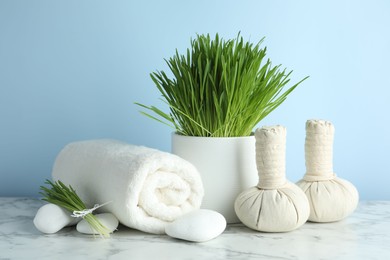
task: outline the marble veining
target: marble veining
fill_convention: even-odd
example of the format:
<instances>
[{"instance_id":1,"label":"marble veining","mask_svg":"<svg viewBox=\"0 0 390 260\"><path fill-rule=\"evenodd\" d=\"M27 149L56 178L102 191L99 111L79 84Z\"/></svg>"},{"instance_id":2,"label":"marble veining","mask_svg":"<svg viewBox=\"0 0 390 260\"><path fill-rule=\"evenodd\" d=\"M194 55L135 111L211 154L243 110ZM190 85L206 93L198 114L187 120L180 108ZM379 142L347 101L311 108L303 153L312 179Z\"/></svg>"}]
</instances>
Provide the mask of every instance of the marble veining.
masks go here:
<instances>
[{"instance_id":1,"label":"marble veining","mask_svg":"<svg viewBox=\"0 0 390 260\"><path fill-rule=\"evenodd\" d=\"M37 199L29 198L0 198L0 259L113 259L214 259L333 259L390 259L390 201L361 201L357 210L346 219L339 222L322 224L307 223L297 230L286 233L262 233L251 230L240 224L228 226L224 233L216 239L202 243L193 243L174 239L164 235L152 235L120 226L110 239L102 239L78 233L74 227L66 228L55 234L45 235L36 230L32 222L34 215L43 202Z\"/></svg>"}]
</instances>

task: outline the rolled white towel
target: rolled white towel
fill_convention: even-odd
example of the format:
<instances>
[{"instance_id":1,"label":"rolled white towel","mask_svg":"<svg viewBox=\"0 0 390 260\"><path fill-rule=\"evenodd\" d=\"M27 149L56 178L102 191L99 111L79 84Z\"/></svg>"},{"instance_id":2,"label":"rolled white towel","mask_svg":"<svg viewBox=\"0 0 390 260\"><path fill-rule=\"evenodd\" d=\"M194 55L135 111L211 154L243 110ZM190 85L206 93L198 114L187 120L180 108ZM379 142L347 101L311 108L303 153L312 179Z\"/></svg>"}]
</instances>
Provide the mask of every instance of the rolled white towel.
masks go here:
<instances>
[{"instance_id":1,"label":"rolled white towel","mask_svg":"<svg viewBox=\"0 0 390 260\"><path fill-rule=\"evenodd\" d=\"M119 141L105 140L93 140L70 143L60 152L55 161L52 174L53 180L59 180L73 187L84 202L91 207L96 203L101 204L112 201L98 211L113 213L123 225L146 232L157 234L164 234L165 226L184 214L200 207L204 191L200 175L193 165L177 156L172 154L141 146L130 145Z\"/></svg>"}]
</instances>

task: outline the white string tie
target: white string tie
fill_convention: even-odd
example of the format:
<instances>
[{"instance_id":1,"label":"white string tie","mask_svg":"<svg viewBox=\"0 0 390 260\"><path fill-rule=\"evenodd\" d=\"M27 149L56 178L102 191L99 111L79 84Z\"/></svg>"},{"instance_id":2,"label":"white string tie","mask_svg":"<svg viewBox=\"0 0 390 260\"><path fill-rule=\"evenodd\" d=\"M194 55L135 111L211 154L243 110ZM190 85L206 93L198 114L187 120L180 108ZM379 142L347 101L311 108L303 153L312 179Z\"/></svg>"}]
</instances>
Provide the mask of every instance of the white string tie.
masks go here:
<instances>
[{"instance_id":1,"label":"white string tie","mask_svg":"<svg viewBox=\"0 0 390 260\"><path fill-rule=\"evenodd\" d=\"M87 215L91 213L95 210L108 204L112 202L113 201L109 201L109 202L104 203L100 205L99 204L95 204L93 208L81 210L79 211L73 211L71 217L78 218L80 217L83 218Z\"/></svg>"}]
</instances>

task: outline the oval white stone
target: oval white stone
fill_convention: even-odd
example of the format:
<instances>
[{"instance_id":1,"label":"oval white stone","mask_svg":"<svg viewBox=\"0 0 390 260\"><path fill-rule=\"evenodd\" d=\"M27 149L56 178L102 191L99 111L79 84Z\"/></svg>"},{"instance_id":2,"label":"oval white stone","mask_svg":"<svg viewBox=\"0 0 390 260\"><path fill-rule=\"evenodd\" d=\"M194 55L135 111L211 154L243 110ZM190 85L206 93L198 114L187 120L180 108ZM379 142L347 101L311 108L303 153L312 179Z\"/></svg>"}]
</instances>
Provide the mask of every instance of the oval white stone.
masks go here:
<instances>
[{"instance_id":1,"label":"oval white stone","mask_svg":"<svg viewBox=\"0 0 390 260\"><path fill-rule=\"evenodd\" d=\"M109 213L100 213L102 214L97 214L95 215L100 222L111 232L108 233L111 233L116 230L119 224L118 220L113 214ZM76 228L78 232L86 234L99 234L95 229L91 228L87 221L83 219L77 224Z\"/></svg>"},{"instance_id":2,"label":"oval white stone","mask_svg":"<svg viewBox=\"0 0 390 260\"><path fill-rule=\"evenodd\" d=\"M190 241L195 242L204 242L212 239L217 237L225 230L226 226L226 221L224 217L219 213L215 211L211 210L204 209L200 209L191 212L182 216L174 221L166 225L165 230L166 234L172 237L176 238Z\"/></svg>"},{"instance_id":3,"label":"oval white stone","mask_svg":"<svg viewBox=\"0 0 390 260\"><path fill-rule=\"evenodd\" d=\"M76 224L79 220L72 217L70 212L61 207L54 204L49 203L42 206L37 212L33 222L36 228L40 231L44 233L50 234L55 233L67 226Z\"/></svg>"}]
</instances>

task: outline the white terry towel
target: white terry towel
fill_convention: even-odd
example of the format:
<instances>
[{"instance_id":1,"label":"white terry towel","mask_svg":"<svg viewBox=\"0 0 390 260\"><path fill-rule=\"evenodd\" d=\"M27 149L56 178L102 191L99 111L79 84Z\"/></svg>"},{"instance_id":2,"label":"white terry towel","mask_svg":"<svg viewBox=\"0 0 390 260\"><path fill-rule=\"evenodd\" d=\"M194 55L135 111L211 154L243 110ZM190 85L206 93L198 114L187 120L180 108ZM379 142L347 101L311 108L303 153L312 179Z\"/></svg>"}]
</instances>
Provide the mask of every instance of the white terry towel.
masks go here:
<instances>
[{"instance_id":1,"label":"white terry towel","mask_svg":"<svg viewBox=\"0 0 390 260\"><path fill-rule=\"evenodd\" d=\"M204 191L200 175L194 166L178 156L146 147L132 145L113 140L92 140L70 143L60 152L55 161L52 174L53 180L60 180L66 184L72 186L89 208L96 204L101 204L111 201L100 210L113 213L123 225L146 232L157 234L163 234L166 225L182 215L200 207Z\"/></svg>"}]
</instances>

